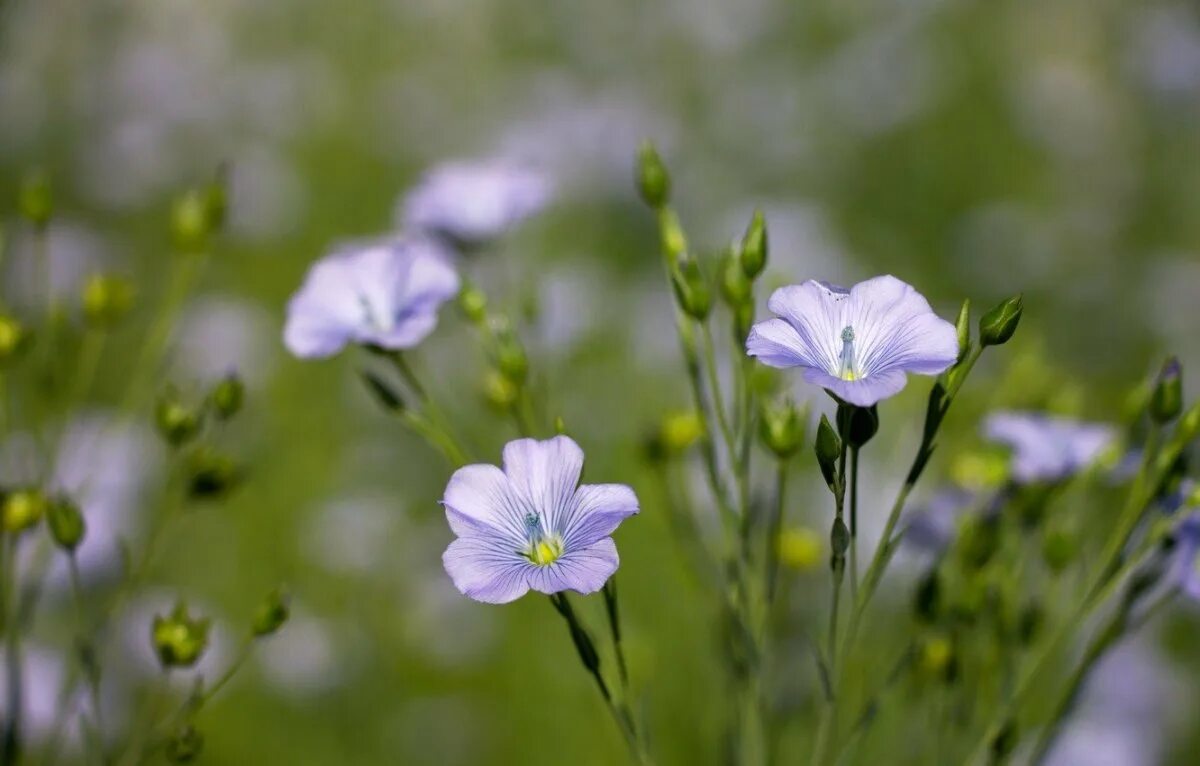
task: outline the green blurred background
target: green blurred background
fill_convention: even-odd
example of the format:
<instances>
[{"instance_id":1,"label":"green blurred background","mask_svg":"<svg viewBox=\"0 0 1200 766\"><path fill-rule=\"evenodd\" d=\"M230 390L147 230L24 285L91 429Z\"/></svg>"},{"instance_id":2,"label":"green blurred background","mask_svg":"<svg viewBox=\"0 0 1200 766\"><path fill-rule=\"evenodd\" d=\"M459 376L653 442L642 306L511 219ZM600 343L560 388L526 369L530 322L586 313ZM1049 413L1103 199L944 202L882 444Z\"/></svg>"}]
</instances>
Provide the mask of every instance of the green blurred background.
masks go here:
<instances>
[{"instance_id":1,"label":"green blurred background","mask_svg":"<svg viewBox=\"0 0 1200 766\"><path fill-rule=\"evenodd\" d=\"M136 280L142 320L150 315L172 262L167 210L174 195L229 163L230 222L177 333L170 379L198 389L234 367L249 381L248 411L222 441L249 466L246 484L226 504L193 512L172 535L154 583L236 627L271 586L286 581L295 595L296 619L262 651L202 720L209 764L605 764L622 762L621 744L550 607L535 597L498 609L461 598L441 571L440 554L451 537L436 503L450 471L436 453L377 411L354 372L370 361L350 352L331 362L299 363L279 343L286 301L310 263L338 241L390 231L395 203L426 169L451 158L511 157L538 165L556 180L553 205L465 269L524 322L547 401L588 453L588 480L633 483L645 510L617 533L632 663L662 763L717 763L725 695L708 605L688 577L639 450L643 436L666 410L688 404L652 221L634 195L631 160L642 137L654 137L674 172L677 203L692 240L715 249L739 234L755 205L768 215L772 283L817 278L846 282L889 271L918 286L946 317L965 295L983 305L1024 290L1027 314L1014 347L984 359L950 425L946 445L975 446L974 416L995 405L1042 407L1109 420L1166 350L1200 370L1200 336L1193 327L1200 286L1200 10L1183 0L679 0L540 3L527 0L366 0L352 3L155 0L0 0L0 210L11 244L1 286L12 305L31 292L28 233L15 212L19 180L33 167L49 173L59 202L49 236L60 290L74 295L83 276L103 267ZM1100 685L1078 726L1117 764L1194 762L1197 653L1180 640L1200 624L1184 610L1112 661L1108 695L1141 707L1113 712ZM417 358L454 420L491 460L513 431L481 402L484 365L472 336L450 309ZM866 525L875 535L917 439L924 387L915 383L885 411L883 431L867 463ZM143 324L131 321L103 358L96 405L115 404ZM790 521L825 529L829 499L810 470L789 509ZM790 590L797 620L817 619L826 597L823 575L796 574ZM795 667L797 705L816 694L807 671ZM149 502L128 512L131 537L154 509ZM902 609L907 585L889 589Z\"/></svg>"}]
</instances>

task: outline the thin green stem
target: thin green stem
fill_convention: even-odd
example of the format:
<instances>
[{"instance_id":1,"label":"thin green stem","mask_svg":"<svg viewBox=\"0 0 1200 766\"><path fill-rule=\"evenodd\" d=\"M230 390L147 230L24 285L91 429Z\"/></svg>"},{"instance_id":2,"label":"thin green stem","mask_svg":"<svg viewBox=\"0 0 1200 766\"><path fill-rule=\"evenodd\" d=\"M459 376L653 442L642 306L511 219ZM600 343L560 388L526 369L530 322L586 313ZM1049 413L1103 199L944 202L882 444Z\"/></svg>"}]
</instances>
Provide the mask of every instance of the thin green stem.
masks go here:
<instances>
[{"instance_id":1,"label":"thin green stem","mask_svg":"<svg viewBox=\"0 0 1200 766\"><path fill-rule=\"evenodd\" d=\"M851 602L857 605L858 595L858 559L857 555L858 547L857 524L859 447L850 447L850 482L849 525L850 537L849 560L851 595Z\"/></svg>"},{"instance_id":2,"label":"thin green stem","mask_svg":"<svg viewBox=\"0 0 1200 766\"><path fill-rule=\"evenodd\" d=\"M776 481L775 502L772 509L765 546L766 576L767 580L766 587L768 604L773 603L777 588L780 562L779 557L779 543L782 527L783 512L784 508L788 473L788 463L786 459L780 458L776 464Z\"/></svg>"},{"instance_id":3,"label":"thin green stem","mask_svg":"<svg viewBox=\"0 0 1200 766\"><path fill-rule=\"evenodd\" d=\"M6 714L0 746L0 765L13 766L21 760L22 671L20 637L20 627L17 610L19 589L16 582L17 537L15 533L7 533L0 542L0 550L3 556L2 568L4 581L0 586L3 599L5 662L6 677L5 692Z\"/></svg>"}]
</instances>

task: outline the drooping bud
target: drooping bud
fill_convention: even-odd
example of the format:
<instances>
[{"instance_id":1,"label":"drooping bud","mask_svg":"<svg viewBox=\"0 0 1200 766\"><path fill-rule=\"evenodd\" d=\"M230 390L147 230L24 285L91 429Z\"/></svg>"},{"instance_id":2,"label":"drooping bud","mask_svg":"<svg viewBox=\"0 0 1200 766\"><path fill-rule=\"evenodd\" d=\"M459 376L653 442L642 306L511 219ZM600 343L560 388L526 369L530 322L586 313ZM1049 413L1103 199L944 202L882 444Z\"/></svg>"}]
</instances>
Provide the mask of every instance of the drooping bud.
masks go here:
<instances>
[{"instance_id":1,"label":"drooping bud","mask_svg":"<svg viewBox=\"0 0 1200 766\"><path fill-rule=\"evenodd\" d=\"M1152 420L1161 425L1165 425L1179 416L1183 408L1183 400L1181 374L1182 369L1179 360L1173 356L1165 361L1157 377L1150 401L1149 410Z\"/></svg>"},{"instance_id":2,"label":"drooping bud","mask_svg":"<svg viewBox=\"0 0 1200 766\"><path fill-rule=\"evenodd\" d=\"M91 325L101 327L110 327L126 316L133 306L134 296L134 286L127 280L118 276L96 274L89 277L84 286L81 298L84 319Z\"/></svg>"},{"instance_id":3,"label":"drooping bud","mask_svg":"<svg viewBox=\"0 0 1200 766\"><path fill-rule=\"evenodd\" d=\"M211 390L209 400L215 413L220 420L229 420L239 412L243 406L245 394L244 385L237 373L229 373Z\"/></svg>"},{"instance_id":4,"label":"drooping bud","mask_svg":"<svg viewBox=\"0 0 1200 766\"><path fill-rule=\"evenodd\" d=\"M768 254L768 238L764 215L760 210L755 210L741 243L740 258L740 263L746 277L751 280L756 279L763 271L767 262Z\"/></svg>"},{"instance_id":5,"label":"drooping bud","mask_svg":"<svg viewBox=\"0 0 1200 766\"><path fill-rule=\"evenodd\" d=\"M33 527L41 521L47 510L48 500L41 490L34 488L14 490L4 496L0 510L0 518L4 532L19 533Z\"/></svg>"},{"instance_id":6,"label":"drooping bud","mask_svg":"<svg viewBox=\"0 0 1200 766\"><path fill-rule=\"evenodd\" d=\"M705 321L711 309L712 299L708 283L697 261L693 258L681 258L671 271L672 282L678 304L687 315L698 321Z\"/></svg>"},{"instance_id":7,"label":"drooping bud","mask_svg":"<svg viewBox=\"0 0 1200 766\"><path fill-rule=\"evenodd\" d=\"M1006 343L1016 331L1023 311L1023 296L1019 294L1002 302L982 316L979 323L980 343L984 346L1000 345Z\"/></svg>"},{"instance_id":8,"label":"drooping bud","mask_svg":"<svg viewBox=\"0 0 1200 766\"><path fill-rule=\"evenodd\" d=\"M151 631L152 644L163 668L193 667L207 649L210 624L210 620L206 618L193 618L188 612L186 604L180 601L168 616L155 616Z\"/></svg>"},{"instance_id":9,"label":"drooping bud","mask_svg":"<svg viewBox=\"0 0 1200 766\"><path fill-rule=\"evenodd\" d=\"M190 497L197 500L211 500L221 498L237 485L241 478L241 472L230 457L205 446L189 454L185 464L187 493Z\"/></svg>"},{"instance_id":10,"label":"drooping bud","mask_svg":"<svg viewBox=\"0 0 1200 766\"><path fill-rule=\"evenodd\" d=\"M841 433L850 448L859 449L869 442L878 431L879 421L877 407L873 406L866 408L843 404L838 407L838 419Z\"/></svg>"},{"instance_id":11,"label":"drooping bud","mask_svg":"<svg viewBox=\"0 0 1200 766\"><path fill-rule=\"evenodd\" d=\"M44 228L48 223L53 213L54 204L53 189L48 175L40 169L26 175L19 190L18 204L21 215L37 228Z\"/></svg>"},{"instance_id":12,"label":"drooping bud","mask_svg":"<svg viewBox=\"0 0 1200 766\"><path fill-rule=\"evenodd\" d=\"M186 724L173 733L166 743L164 753L169 762L175 764L184 764L191 763L197 759L203 751L204 739L200 731L191 724Z\"/></svg>"},{"instance_id":13,"label":"drooping bud","mask_svg":"<svg viewBox=\"0 0 1200 766\"><path fill-rule=\"evenodd\" d=\"M274 589L257 608L252 627L253 636L264 637L275 633L286 623L290 615L290 595L282 589Z\"/></svg>"},{"instance_id":14,"label":"drooping bud","mask_svg":"<svg viewBox=\"0 0 1200 766\"><path fill-rule=\"evenodd\" d=\"M74 551L82 541L86 532L86 523L78 505L71 499L65 496L58 496L50 500L46 509L47 521L51 536L55 543L68 552Z\"/></svg>"},{"instance_id":15,"label":"drooping bud","mask_svg":"<svg viewBox=\"0 0 1200 766\"><path fill-rule=\"evenodd\" d=\"M808 411L799 409L788 399L774 404L764 403L761 411L760 422L760 435L765 446L781 459L791 457L803 443L805 436L805 416Z\"/></svg>"},{"instance_id":16,"label":"drooping bud","mask_svg":"<svg viewBox=\"0 0 1200 766\"><path fill-rule=\"evenodd\" d=\"M651 208L660 209L669 202L670 194L670 177L665 165L652 142L647 140L643 142L639 148L637 162L637 183L640 195L645 203Z\"/></svg>"},{"instance_id":17,"label":"drooping bud","mask_svg":"<svg viewBox=\"0 0 1200 766\"><path fill-rule=\"evenodd\" d=\"M18 320L10 316L0 315L0 368L18 358L28 346L31 339L31 335Z\"/></svg>"},{"instance_id":18,"label":"drooping bud","mask_svg":"<svg viewBox=\"0 0 1200 766\"><path fill-rule=\"evenodd\" d=\"M957 361L961 362L966 356L970 350L971 345L970 328L970 298L963 300L956 322L956 328L959 352Z\"/></svg>"},{"instance_id":19,"label":"drooping bud","mask_svg":"<svg viewBox=\"0 0 1200 766\"><path fill-rule=\"evenodd\" d=\"M458 295L458 307L467 320L476 325L482 325L486 322L487 312L487 301L486 294L476 286L465 282Z\"/></svg>"},{"instance_id":20,"label":"drooping bud","mask_svg":"<svg viewBox=\"0 0 1200 766\"><path fill-rule=\"evenodd\" d=\"M365 370L360 373L363 380L369 391L385 411L398 413L404 411L405 405L401 396L393 387L373 372Z\"/></svg>"},{"instance_id":21,"label":"drooping bud","mask_svg":"<svg viewBox=\"0 0 1200 766\"><path fill-rule=\"evenodd\" d=\"M829 422L826 416L822 415L818 428L815 444L815 452L820 469L825 480L830 489L836 492L837 479L836 466L841 454L841 441L833 427Z\"/></svg>"},{"instance_id":22,"label":"drooping bud","mask_svg":"<svg viewBox=\"0 0 1200 766\"><path fill-rule=\"evenodd\" d=\"M168 390L159 399L155 412L155 421L158 432L171 447L180 447L193 439L199 432L202 421L202 416L199 410L182 402L175 390Z\"/></svg>"}]
</instances>

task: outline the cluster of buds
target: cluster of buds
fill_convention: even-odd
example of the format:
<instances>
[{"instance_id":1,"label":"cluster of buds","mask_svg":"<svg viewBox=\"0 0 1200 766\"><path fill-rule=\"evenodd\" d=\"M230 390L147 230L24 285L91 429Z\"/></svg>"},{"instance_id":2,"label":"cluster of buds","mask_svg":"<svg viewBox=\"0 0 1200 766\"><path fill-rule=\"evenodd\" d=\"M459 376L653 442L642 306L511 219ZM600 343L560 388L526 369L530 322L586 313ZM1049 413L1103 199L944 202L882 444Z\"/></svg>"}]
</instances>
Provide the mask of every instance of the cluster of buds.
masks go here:
<instances>
[{"instance_id":1,"label":"cluster of buds","mask_svg":"<svg viewBox=\"0 0 1200 766\"><path fill-rule=\"evenodd\" d=\"M183 458L183 467L186 490L189 496L196 500L217 499L225 496L241 479L241 471L233 459L209 444L199 441L209 420L219 423L231 420L242 410L245 397L244 385L238 376L232 373L225 376L210 388L199 403L188 402L175 388L169 389L160 396L155 412L155 423L159 434L170 447L177 450L188 448Z\"/></svg>"},{"instance_id":2,"label":"cluster of buds","mask_svg":"<svg viewBox=\"0 0 1200 766\"><path fill-rule=\"evenodd\" d=\"M153 621L151 632L152 645L164 669L187 668L194 666L200 659L208 647L211 622L208 618L194 617L190 614L186 604L180 600L168 615L156 615Z\"/></svg>"},{"instance_id":3,"label":"cluster of buds","mask_svg":"<svg viewBox=\"0 0 1200 766\"><path fill-rule=\"evenodd\" d=\"M508 318L504 316L489 314L486 294L476 285L466 282L458 295L458 307L465 319L480 332L489 366L484 382L483 395L488 404L500 412L510 412L517 404L528 381L529 366L528 355L524 346Z\"/></svg>"}]
</instances>

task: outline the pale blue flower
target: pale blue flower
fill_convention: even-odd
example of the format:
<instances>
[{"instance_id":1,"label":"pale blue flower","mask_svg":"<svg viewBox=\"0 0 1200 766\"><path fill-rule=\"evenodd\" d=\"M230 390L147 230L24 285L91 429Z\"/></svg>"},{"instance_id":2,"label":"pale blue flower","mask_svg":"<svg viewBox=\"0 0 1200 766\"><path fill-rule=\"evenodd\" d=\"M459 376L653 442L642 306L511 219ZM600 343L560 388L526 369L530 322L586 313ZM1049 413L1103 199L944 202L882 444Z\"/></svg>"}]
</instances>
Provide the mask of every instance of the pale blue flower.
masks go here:
<instances>
[{"instance_id":1,"label":"pale blue flower","mask_svg":"<svg viewBox=\"0 0 1200 766\"><path fill-rule=\"evenodd\" d=\"M507 443L503 451L503 469L487 464L468 465L453 473L442 501L450 527L457 537L444 552L443 565L458 589L470 598L486 603L508 603L532 590L548 594L569 590L586 594L599 590L618 567L619 559L611 534L623 520L639 511L637 498L630 487L618 484L578 485L585 457L578 444L564 435L548 440L521 439Z\"/></svg>"},{"instance_id":2,"label":"pale blue flower","mask_svg":"<svg viewBox=\"0 0 1200 766\"><path fill-rule=\"evenodd\" d=\"M1039 413L1021 412L997 412L987 418L983 425L985 438L1008 446L1013 450L1011 471L1012 477L1017 483L1053 482L1066 479L1091 465L1116 442L1117 431L1109 425L1083 422Z\"/></svg>"},{"instance_id":3,"label":"pale blue flower","mask_svg":"<svg viewBox=\"0 0 1200 766\"><path fill-rule=\"evenodd\" d=\"M1194 511L1180 523L1177 531L1178 541L1178 564L1179 570L1178 583L1181 590L1191 599L1200 601L1200 512Z\"/></svg>"},{"instance_id":4,"label":"pale blue flower","mask_svg":"<svg viewBox=\"0 0 1200 766\"><path fill-rule=\"evenodd\" d=\"M768 308L779 317L755 324L746 342L747 352L769 366L781 368L802 367L805 381L825 388L845 402L866 408L899 392L906 385L906 373L937 375L955 363L959 352L955 326L935 315L926 299L911 286L892 276L881 276L859 283L849 290L813 280L777 289L768 301Z\"/></svg>"},{"instance_id":5,"label":"pale blue flower","mask_svg":"<svg viewBox=\"0 0 1200 766\"><path fill-rule=\"evenodd\" d=\"M459 245L469 246L478 245L501 236L518 223L542 209L550 199L552 184L545 175L528 167L501 160L486 160L477 162L461 161L449 162L432 169L403 200L398 211L398 223L403 230L420 232L445 238Z\"/></svg>"},{"instance_id":6,"label":"pale blue flower","mask_svg":"<svg viewBox=\"0 0 1200 766\"><path fill-rule=\"evenodd\" d=\"M439 305L457 294L461 282L442 249L430 241L419 239L394 239L339 251L318 261L310 269L304 283L288 304L284 341L290 352L300 358L319 358L334 355L348 344L373 345L392 350L414 347L435 328Z\"/></svg>"}]
</instances>

